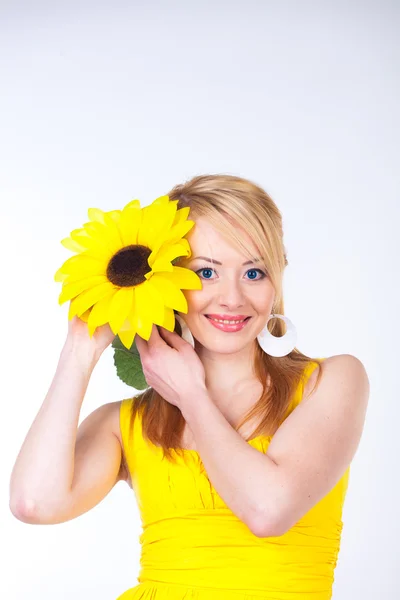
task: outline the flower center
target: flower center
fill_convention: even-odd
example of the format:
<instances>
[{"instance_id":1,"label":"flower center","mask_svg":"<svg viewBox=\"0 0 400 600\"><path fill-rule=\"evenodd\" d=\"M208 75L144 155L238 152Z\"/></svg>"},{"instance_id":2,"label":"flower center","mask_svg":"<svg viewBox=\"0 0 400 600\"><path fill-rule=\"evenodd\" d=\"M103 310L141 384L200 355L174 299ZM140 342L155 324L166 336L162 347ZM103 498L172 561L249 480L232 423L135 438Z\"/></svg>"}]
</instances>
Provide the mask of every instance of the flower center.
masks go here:
<instances>
[{"instance_id":1,"label":"flower center","mask_svg":"<svg viewBox=\"0 0 400 600\"><path fill-rule=\"evenodd\" d=\"M150 268L147 260L151 253L150 249L142 245L131 245L123 248L116 253L108 263L106 275L110 282L119 287L128 287L138 285L147 279L143 276L149 272Z\"/></svg>"}]
</instances>

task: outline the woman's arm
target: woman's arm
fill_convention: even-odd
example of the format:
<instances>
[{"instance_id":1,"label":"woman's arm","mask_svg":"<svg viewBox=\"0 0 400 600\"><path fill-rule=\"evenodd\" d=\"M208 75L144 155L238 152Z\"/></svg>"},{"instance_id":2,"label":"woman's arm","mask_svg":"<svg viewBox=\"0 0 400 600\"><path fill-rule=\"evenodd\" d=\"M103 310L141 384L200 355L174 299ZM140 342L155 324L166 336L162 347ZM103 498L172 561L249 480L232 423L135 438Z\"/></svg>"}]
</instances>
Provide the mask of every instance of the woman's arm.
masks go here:
<instances>
[{"instance_id":1,"label":"woman's arm","mask_svg":"<svg viewBox=\"0 0 400 600\"><path fill-rule=\"evenodd\" d=\"M266 454L261 453L246 442L231 426L206 393L195 402L182 402L182 412L194 436L196 445L208 475L217 492L234 513L259 537L282 535L335 486L349 465L356 451L361 437L369 395L369 381L362 363L353 355L338 355L325 360L320 382L316 391L297 407L282 424L272 439Z\"/></svg>"},{"instance_id":2,"label":"woman's arm","mask_svg":"<svg viewBox=\"0 0 400 600\"><path fill-rule=\"evenodd\" d=\"M63 503L70 492L74 474L74 457L79 415L91 374L98 359L89 353L84 357L73 349L67 342L61 352L56 372L44 401L27 434L13 468L10 481L10 508L16 516L33 516L38 512L42 514L50 513Z\"/></svg>"}]
</instances>

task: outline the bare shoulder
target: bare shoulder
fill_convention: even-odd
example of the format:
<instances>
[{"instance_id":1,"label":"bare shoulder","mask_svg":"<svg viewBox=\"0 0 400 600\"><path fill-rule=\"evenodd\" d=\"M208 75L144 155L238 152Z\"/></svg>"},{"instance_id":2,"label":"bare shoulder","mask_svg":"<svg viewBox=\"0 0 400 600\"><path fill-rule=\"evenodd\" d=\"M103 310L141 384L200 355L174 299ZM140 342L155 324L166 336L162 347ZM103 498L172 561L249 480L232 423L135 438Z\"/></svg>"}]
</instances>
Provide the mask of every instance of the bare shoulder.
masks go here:
<instances>
[{"instance_id":1,"label":"bare shoulder","mask_svg":"<svg viewBox=\"0 0 400 600\"><path fill-rule=\"evenodd\" d=\"M369 383L368 376L364 365L360 359L353 355L349 354L338 354L324 359L321 366L319 365L314 369L306 383L304 390L304 399L308 399L313 392L319 372L322 370L320 382L323 380L333 386L337 384L339 380L347 379L351 380L354 385L358 386L367 392L360 395L368 401Z\"/></svg>"},{"instance_id":2,"label":"bare shoulder","mask_svg":"<svg viewBox=\"0 0 400 600\"><path fill-rule=\"evenodd\" d=\"M356 356L349 354L339 354L341 355L336 355L326 358L323 362L323 371L334 373L352 377L361 382L365 382L368 378L364 364Z\"/></svg>"}]
</instances>

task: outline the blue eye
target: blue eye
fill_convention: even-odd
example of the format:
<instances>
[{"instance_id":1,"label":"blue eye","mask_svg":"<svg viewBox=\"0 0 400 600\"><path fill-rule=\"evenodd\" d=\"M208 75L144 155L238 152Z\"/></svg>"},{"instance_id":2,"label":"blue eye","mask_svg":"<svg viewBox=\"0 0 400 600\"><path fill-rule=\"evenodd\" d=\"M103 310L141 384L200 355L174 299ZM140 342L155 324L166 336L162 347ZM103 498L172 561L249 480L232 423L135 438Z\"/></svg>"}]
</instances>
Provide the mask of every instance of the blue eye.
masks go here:
<instances>
[{"instance_id":1,"label":"blue eye","mask_svg":"<svg viewBox=\"0 0 400 600\"><path fill-rule=\"evenodd\" d=\"M208 268L203 268L196 271L197 275L198 274L202 271L208 271L210 272L214 270L212 269L211 269L207 267ZM204 277L205 279L209 279L208 277Z\"/></svg>"},{"instance_id":2,"label":"blue eye","mask_svg":"<svg viewBox=\"0 0 400 600\"><path fill-rule=\"evenodd\" d=\"M263 276L259 278L262 279L263 279L264 275L265 276L264 272L259 269L251 269L247 271L247 273L254 272L252 273L257 273L257 272L261 274ZM251 279L253 279L252 277Z\"/></svg>"},{"instance_id":3,"label":"blue eye","mask_svg":"<svg viewBox=\"0 0 400 600\"><path fill-rule=\"evenodd\" d=\"M258 279L259 280L263 279L266 276L264 272L260 269L250 269L246 272L249 273L258 273L262 276ZM207 271L211 273L215 270L209 267L205 267L195 271L201 277L200 272L205 272ZM203 274L203 278L210 281L210 277L204 276ZM254 281L254 280L258 280L250 276L250 280Z\"/></svg>"}]
</instances>

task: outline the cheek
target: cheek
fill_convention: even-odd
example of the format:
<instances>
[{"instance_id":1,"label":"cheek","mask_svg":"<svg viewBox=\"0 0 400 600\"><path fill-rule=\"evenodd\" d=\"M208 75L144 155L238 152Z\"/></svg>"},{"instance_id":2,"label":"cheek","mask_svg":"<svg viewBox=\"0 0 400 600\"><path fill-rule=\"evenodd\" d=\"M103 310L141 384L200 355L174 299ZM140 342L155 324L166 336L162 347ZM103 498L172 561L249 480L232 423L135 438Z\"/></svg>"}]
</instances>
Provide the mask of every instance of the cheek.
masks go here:
<instances>
[{"instance_id":1,"label":"cheek","mask_svg":"<svg viewBox=\"0 0 400 600\"><path fill-rule=\"evenodd\" d=\"M257 313L262 314L270 314L273 304L274 296L273 292L272 294L267 291L264 292L266 293L258 295L255 299L254 297L252 302L253 306L257 312Z\"/></svg>"},{"instance_id":2,"label":"cheek","mask_svg":"<svg viewBox=\"0 0 400 600\"><path fill-rule=\"evenodd\" d=\"M261 311L263 311L267 310L272 306L273 302L273 295L268 293L264 293L266 294L260 296L255 300L255 304L259 307Z\"/></svg>"},{"instance_id":3,"label":"cheek","mask_svg":"<svg viewBox=\"0 0 400 600\"><path fill-rule=\"evenodd\" d=\"M199 312L203 312L207 304L207 296L203 290L182 290L183 293L187 301L188 307L188 314L194 314Z\"/></svg>"}]
</instances>

